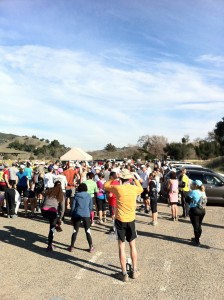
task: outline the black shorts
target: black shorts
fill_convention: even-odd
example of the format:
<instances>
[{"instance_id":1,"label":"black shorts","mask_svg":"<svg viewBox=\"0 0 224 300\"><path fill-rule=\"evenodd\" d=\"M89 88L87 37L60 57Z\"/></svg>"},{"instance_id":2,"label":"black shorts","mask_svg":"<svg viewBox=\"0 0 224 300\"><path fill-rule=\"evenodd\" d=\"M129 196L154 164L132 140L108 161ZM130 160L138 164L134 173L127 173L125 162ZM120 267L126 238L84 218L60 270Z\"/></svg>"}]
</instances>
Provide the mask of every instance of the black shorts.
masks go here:
<instances>
[{"instance_id":1,"label":"black shorts","mask_svg":"<svg viewBox=\"0 0 224 300\"><path fill-rule=\"evenodd\" d=\"M17 186L17 189L20 195L21 195L23 191L23 196L26 191L27 191L28 187L29 186Z\"/></svg>"},{"instance_id":2,"label":"black shorts","mask_svg":"<svg viewBox=\"0 0 224 300\"><path fill-rule=\"evenodd\" d=\"M35 192L31 190L28 190L24 192L24 197L27 198L35 198Z\"/></svg>"},{"instance_id":3,"label":"black shorts","mask_svg":"<svg viewBox=\"0 0 224 300\"><path fill-rule=\"evenodd\" d=\"M157 211L157 198L150 198L150 205L152 213L156 213Z\"/></svg>"},{"instance_id":4,"label":"black shorts","mask_svg":"<svg viewBox=\"0 0 224 300\"><path fill-rule=\"evenodd\" d=\"M149 193L147 189L148 188L144 188L142 194L141 192L141 197L143 200L147 200L149 197Z\"/></svg>"},{"instance_id":5,"label":"black shorts","mask_svg":"<svg viewBox=\"0 0 224 300\"><path fill-rule=\"evenodd\" d=\"M135 228L135 220L131 222L122 222L116 219L115 222L115 226L118 239L119 240L120 240L124 243L126 238L127 242L131 242L133 240L137 238L137 234Z\"/></svg>"},{"instance_id":6,"label":"black shorts","mask_svg":"<svg viewBox=\"0 0 224 300\"><path fill-rule=\"evenodd\" d=\"M96 201L96 203L98 211L106 211L106 200L105 199L101 199L97 198Z\"/></svg>"},{"instance_id":7,"label":"black shorts","mask_svg":"<svg viewBox=\"0 0 224 300\"><path fill-rule=\"evenodd\" d=\"M66 189L66 198L73 198L75 194L75 187L68 189Z\"/></svg>"},{"instance_id":8,"label":"black shorts","mask_svg":"<svg viewBox=\"0 0 224 300\"><path fill-rule=\"evenodd\" d=\"M5 192L6 189L8 188L7 185L0 185L0 191Z\"/></svg>"}]
</instances>

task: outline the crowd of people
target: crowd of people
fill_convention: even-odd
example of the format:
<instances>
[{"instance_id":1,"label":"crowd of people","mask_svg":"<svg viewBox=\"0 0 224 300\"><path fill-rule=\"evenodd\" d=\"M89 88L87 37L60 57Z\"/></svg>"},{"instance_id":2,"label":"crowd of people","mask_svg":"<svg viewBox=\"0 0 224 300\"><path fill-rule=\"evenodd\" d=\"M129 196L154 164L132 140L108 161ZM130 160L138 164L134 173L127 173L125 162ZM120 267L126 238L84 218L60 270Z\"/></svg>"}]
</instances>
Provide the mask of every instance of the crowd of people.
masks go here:
<instances>
[{"instance_id":1,"label":"crowd of people","mask_svg":"<svg viewBox=\"0 0 224 300\"><path fill-rule=\"evenodd\" d=\"M47 251L53 251L55 247L53 241L55 231L63 231L63 223L66 217L71 218L73 229L70 245L68 251L73 252L80 225L83 224L90 253L95 252L91 232L91 228L96 222L100 225L107 222L107 218L111 217L111 232L116 234L118 241L120 262L122 271L119 278L125 282L130 278L136 279L140 274L137 266L137 252L135 242L137 236L135 226L135 214L137 209L152 217L149 225L156 226L158 222L157 202L162 193L166 192L167 203L171 208L171 220L178 221L178 217L190 218L195 233L192 242L195 246L200 246L201 226L205 214L206 196L204 187L200 179L192 182L186 174L186 169L182 169L181 175L178 179L176 173L167 162L154 161L154 165L147 161L143 163L130 160L118 164L114 161L107 161L103 164L94 163L69 161L63 164L59 160L52 162L15 162L10 166L5 162L0 168L0 208L3 215L9 218L18 218L18 209L24 217L33 217L38 212L49 221L50 226L49 230ZM129 242L132 268L128 275L126 264L125 241ZM179 217L178 208L178 204L182 205L183 214ZM165 177L169 170L169 178ZM138 202L140 207L135 208Z\"/></svg>"}]
</instances>

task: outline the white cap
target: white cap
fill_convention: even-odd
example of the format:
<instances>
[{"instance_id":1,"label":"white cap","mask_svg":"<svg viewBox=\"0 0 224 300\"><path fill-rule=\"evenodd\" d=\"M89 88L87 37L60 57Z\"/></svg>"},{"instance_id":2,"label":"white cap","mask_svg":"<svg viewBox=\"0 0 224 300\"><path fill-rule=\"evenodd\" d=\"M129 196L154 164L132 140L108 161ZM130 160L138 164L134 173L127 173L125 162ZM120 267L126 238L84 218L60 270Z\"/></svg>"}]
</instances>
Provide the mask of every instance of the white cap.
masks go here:
<instances>
[{"instance_id":1,"label":"white cap","mask_svg":"<svg viewBox=\"0 0 224 300\"><path fill-rule=\"evenodd\" d=\"M93 168L96 170L101 170L101 167L97 166Z\"/></svg>"},{"instance_id":2,"label":"white cap","mask_svg":"<svg viewBox=\"0 0 224 300\"><path fill-rule=\"evenodd\" d=\"M21 164L20 167L21 169L25 169L25 165Z\"/></svg>"}]
</instances>

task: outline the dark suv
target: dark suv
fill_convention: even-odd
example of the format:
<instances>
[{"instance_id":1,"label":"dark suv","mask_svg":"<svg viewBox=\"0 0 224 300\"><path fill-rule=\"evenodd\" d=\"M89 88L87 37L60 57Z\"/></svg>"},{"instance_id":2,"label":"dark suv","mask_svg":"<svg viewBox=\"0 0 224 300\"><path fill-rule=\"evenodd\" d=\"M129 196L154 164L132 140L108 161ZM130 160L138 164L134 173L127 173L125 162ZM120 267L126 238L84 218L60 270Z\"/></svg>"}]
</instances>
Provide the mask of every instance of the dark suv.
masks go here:
<instances>
[{"instance_id":1,"label":"dark suv","mask_svg":"<svg viewBox=\"0 0 224 300\"><path fill-rule=\"evenodd\" d=\"M218 174L211 170L202 168L194 169L186 168L186 175L192 180L197 180L195 179L201 180L204 185L206 189L206 193L208 201L209 204L213 203L217 203L224 204L224 178ZM162 186L161 193L162 198L167 198L167 192L165 188L167 180L169 179L169 173L168 173ZM177 178L179 178L181 174L181 170L177 170Z\"/></svg>"},{"instance_id":2,"label":"dark suv","mask_svg":"<svg viewBox=\"0 0 224 300\"><path fill-rule=\"evenodd\" d=\"M220 203L224 204L224 181L223 177L216 173L203 170L187 170L187 173L186 173L191 180L197 180L195 179L201 180L204 185L206 189L206 193L208 201L208 203Z\"/></svg>"}]
</instances>

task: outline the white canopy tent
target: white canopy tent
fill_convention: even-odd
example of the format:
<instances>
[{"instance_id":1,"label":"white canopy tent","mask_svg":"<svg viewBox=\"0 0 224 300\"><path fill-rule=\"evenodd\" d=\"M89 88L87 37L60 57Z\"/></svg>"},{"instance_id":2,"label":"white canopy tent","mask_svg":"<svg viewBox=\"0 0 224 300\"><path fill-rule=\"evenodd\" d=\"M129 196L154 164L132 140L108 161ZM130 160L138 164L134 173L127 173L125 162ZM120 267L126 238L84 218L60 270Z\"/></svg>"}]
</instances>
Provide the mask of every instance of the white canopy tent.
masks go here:
<instances>
[{"instance_id":1,"label":"white canopy tent","mask_svg":"<svg viewBox=\"0 0 224 300\"><path fill-rule=\"evenodd\" d=\"M68 161L72 160L77 161L90 161L94 158L93 157L81 149L79 148L73 148L70 150L62 156L60 158L61 161Z\"/></svg>"}]
</instances>

